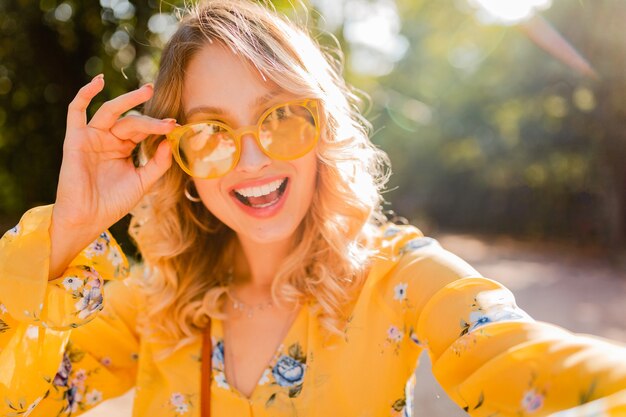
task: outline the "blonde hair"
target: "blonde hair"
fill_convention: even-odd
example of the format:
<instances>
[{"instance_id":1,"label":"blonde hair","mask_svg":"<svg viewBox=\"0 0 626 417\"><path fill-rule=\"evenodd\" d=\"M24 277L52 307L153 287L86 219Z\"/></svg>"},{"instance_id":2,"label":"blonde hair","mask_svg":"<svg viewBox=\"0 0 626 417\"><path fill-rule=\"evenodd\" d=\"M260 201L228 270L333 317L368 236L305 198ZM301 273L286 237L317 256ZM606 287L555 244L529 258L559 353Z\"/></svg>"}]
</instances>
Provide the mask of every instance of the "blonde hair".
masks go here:
<instances>
[{"instance_id":1,"label":"blonde hair","mask_svg":"<svg viewBox=\"0 0 626 417\"><path fill-rule=\"evenodd\" d=\"M242 0L206 0L189 9L179 27L163 50L153 98L146 104L145 113L156 118L173 117L184 124L181 101L184 71L193 55L207 43L219 42L254 65L262 75L286 90L302 97L319 98L323 109L323 132L317 147L318 168L316 189L311 206L297 231L296 245L277 273L272 285L272 294L277 302L308 302L318 307L320 324L331 333L340 333L346 318L346 307L353 301L365 278L368 260L372 254L372 241L379 223L383 222L381 190L387 179L387 156L371 143L368 137L369 125L358 110L359 99L346 84L342 76L342 55L335 50L321 48L306 29L291 22L268 6ZM237 236L200 203L193 203L183 196L188 177L175 163L134 211L129 231L138 245L146 267L147 320L152 336L162 340L176 340L179 346L189 343L206 324L208 317L220 317L226 286L225 278ZM163 137L151 137L142 143L141 153L150 158Z\"/></svg>"}]
</instances>

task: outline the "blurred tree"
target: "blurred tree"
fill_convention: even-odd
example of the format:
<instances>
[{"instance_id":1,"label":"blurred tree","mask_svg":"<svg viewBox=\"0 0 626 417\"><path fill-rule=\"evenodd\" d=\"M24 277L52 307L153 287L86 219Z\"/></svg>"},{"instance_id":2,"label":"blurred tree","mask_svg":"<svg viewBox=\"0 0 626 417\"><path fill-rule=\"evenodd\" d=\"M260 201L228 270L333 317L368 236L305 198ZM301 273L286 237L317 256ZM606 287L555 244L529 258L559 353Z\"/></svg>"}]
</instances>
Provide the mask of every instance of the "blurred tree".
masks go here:
<instances>
[{"instance_id":1,"label":"blurred tree","mask_svg":"<svg viewBox=\"0 0 626 417\"><path fill-rule=\"evenodd\" d=\"M391 185L399 189L386 194L399 214L443 227L563 237L623 246L626 233L626 199L625 76L621 65L626 57L626 42L621 39L620 26L626 16L626 4L612 0L556 3L545 15L595 66L602 79L595 81L582 78L536 47L515 28L482 25L464 0L430 2L423 0L311 0L317 9L309 13L311 26L333 31L347 54L346 77L373 96L367 113L374 125L373 140L390 153L395 172ZM105 72L107 86L90 107L90 114L103 102L154 78L161 47L175 28L174 8L184 2L109 0L82 3L74 0L0 0L0 218L13 223L28 206L53 202L62 150L66 106L79 88L97 73ZM294 15L290 1L275 0L276 7ZM113 233L125 234L123 221ZM330 37L321 37L322 42L332 44Z\"/></svg>"},{"instance_id":2,"label":"blurred tree","mask_svg":"<svg viewBox=\"0 0 626 417\"><path fill-rule=\"evenodd\" d=\"M579 241L596 241L615 246L624 245L626 210L625 164L623 70L617 62L623 62L626 44L617 33L620 19L626 18L626 4L605 0L588 5L572 2L557 3L547 14L549 20L596 65L601 77L600 82L583 78L539 49L514 28L487 26L480 23L466 3L459 1L430 2L398 1L404 36L409 39L410 49L392 73L379 79L362 82L372 90L377 142L390 153L394 166L393 184L399 187L390 196L400 214L430 219L436 226L548 236L560 236Z\"/></svg>"},{"instance_id":3,"label":"blurred tree","mask_svg":"<svg viewBox=\"0 0 626 417\"><path fill-rule=\"evenodd\" d=\"M138 10L134 4L124 0L85 2L46 0L24 0L14 1L0 0L0 128L0 216L14 216L31 206L54 201L61 159L67 106L80 87L96 74L104 72L106 76L106 89L94 100L89 110L90 115L105 101L138 85L136 60L137 50L147 49L150 43L145 36L147 19L158 6L156 2L141 2Z\"/></svg>"}]
</instances>

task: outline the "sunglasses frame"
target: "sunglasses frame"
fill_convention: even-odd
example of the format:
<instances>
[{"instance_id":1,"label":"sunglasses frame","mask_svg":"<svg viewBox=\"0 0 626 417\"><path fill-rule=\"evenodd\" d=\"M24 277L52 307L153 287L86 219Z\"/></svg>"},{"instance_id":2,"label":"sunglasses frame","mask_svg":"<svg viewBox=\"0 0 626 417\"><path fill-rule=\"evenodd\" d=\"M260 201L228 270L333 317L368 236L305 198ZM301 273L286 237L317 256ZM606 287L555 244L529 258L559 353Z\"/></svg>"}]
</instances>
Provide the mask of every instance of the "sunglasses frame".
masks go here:
<instances>
[{"instance_id":1,"label":"sunglasses frame","mask_svg":"<svg viewBox=\"0 0 626 417\"><path fill-rule=\"evenodd\" d=\"M319 99L299 99L275 105L263 112L254 125L244 126L235 129L225 123L211 119L185 124L176 128L166 135L166 139L170 142L174 157L180 168L189 175L195 178L204 179L212 179L221 177L232 171L239 161L242 149L241 142L241 137L248 133L253 135L259 148L264 154L273 159L280 160L293 160L302 157L312 150L318 142L321 130L320 121L320 106ZM214 176L202 177L197 177L183 164L179 148L180 140L184 133L194 126L200 125L210 123L218 126L222 128L234 139L236 147L236 153L233 159L233 162L229 169L222 174ZM270 153L262 146L259 135L262 125L265 120L271 113L280 108L291 105L298 105L307 109L312 114L315 127L315 135L314 139L309 146L297 154L289 157L283 157Z\"/></svg>"}]
</instances>

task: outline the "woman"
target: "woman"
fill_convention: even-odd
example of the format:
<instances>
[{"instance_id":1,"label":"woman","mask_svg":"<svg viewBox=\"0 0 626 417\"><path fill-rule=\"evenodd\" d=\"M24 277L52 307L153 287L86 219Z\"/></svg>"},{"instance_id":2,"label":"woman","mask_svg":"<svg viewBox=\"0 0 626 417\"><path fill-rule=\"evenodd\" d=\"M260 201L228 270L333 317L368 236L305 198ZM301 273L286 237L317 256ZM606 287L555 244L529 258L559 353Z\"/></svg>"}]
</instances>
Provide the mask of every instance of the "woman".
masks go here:
<instances>
[{"instance_id":1,"label":"woman","mask_svg":"<svg viewBox=\"0 0 626 417\"><path fill-rule=\"evenodd\" d=\"M164 50L157 81L105 103L87 124L85 108L105 85L100 75L80 90L68 110L68 125L56 203L31 210L0 240L0 348L2 415L75 415L106 399L136 386L135 416L245 416L410 415L411 376L421 349L429 348L435 374L456 403L475 416L549 415L568 408L573 415L624 415L626 404L626 350L610 343L570 334L553 326L535 322L516 306L511 293L485 277L412 227L388 224L380 210L385 157L367 138L366 124L356 111L355 100L340 74L340 62L323 53L306 33L266 8L244 1L210 0L190 12ZM129 265L119 247L105 229L133 209L131 231L144 258L126 280ZM145 102L144 115L121 115ZM138 168L130 158L138 142L141 149Z\"/></svg>"}]
</instances>

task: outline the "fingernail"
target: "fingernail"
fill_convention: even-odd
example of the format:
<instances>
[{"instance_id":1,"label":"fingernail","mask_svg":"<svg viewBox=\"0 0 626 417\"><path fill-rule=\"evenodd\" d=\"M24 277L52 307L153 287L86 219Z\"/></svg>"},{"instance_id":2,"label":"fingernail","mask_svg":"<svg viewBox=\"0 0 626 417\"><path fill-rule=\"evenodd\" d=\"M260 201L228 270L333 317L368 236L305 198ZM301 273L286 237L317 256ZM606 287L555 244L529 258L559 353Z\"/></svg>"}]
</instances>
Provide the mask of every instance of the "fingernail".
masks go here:
<instances>
[{"instance_id":1,"label":"fingernail","mask_svg":"<svg viewBox=\"0 0 626 417\"><path fill-rule=\"evenodd\" d=\"M172 123L176 122L176 119L172 118L165 118L167 119L162 119L163 122L168 123Z\"/></svg>"},{"instance_id":2,"label":"fingernail","mask_svg":"<svg viewBox=\"0 0 626 417\"><path fill-rule=\"evenodd\" d=\"M147 83L143 85L142 88L146 88L153 89L154 87L153 83Z\"/></svg>"},{"instance_id":3,"label":"fingernail","mask_svg":"<svg viewBox=\"0 0 626 417\"><path fill-rule=\"evenodd\" d=\"M105 74L101 73L99 74L94 77L93 77L91 81L94 81L98 79L103 79Z\"/></svg>"}]
</instances>

